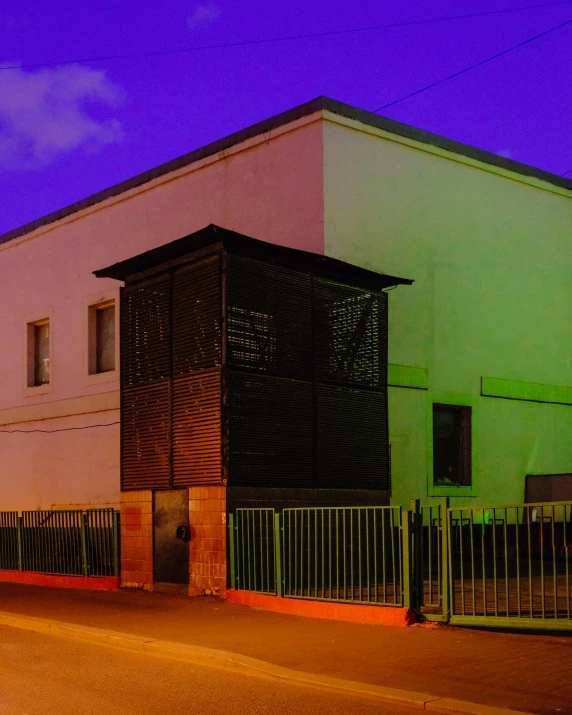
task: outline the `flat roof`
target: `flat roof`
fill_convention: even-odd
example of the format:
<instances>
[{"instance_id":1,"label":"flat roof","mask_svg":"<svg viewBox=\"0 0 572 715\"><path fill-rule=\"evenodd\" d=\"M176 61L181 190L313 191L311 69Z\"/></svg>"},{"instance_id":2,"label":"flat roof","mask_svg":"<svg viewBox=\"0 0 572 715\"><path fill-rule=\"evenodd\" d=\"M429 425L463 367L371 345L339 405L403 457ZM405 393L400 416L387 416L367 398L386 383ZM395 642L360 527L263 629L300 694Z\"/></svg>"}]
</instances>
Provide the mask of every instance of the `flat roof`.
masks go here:
<instances>
[{"instance_id":1,"label":"flat roof","mask_svg":"<svg viewBox=\"0 0 572 715\"><path fill-rule=\"evenodd\" d=\"M377 290L401 284L410 285L412 280L375 272L323 255L270 243L229 230L216 225L212 224L189 235L147 251L120 262L93 272L97 277L106 277L124 281L131 277L136 280L167 269L181 263L195 252L212 246L221 245L231 253L254 258L285 267L309 272L325 277L372 290Z\"/></svg>"},{"instance_id":2,"label":"flat roof","mask_svg":"<svg viewBox=\"0 0 572 715\"><path fill-rule=\"evenodd\" d=\"M0 236L0 245L101 202L149 182L157 178L227 149L246 140L268 132L319 111L325 110L382 130L427 144L523 175L539 179L568 190L572 191L572 180L432 133L326 97L322 96L248 127L110 187L81 200L10 231Z\"/></svg>"}]
</instances>

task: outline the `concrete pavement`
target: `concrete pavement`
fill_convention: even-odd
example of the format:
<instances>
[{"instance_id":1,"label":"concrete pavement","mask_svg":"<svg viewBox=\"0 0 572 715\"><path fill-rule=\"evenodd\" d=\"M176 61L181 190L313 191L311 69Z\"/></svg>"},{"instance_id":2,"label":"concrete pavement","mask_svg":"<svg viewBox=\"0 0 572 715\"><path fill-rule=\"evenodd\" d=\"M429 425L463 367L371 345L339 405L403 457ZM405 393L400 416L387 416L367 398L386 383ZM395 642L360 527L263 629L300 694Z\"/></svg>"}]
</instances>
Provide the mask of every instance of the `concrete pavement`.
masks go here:
<instances>
[{"instance_id":1,"label":"concrete pavement","mask_svg":"<svg viewBox=\"0 0 572 715\"><path fill-rule=\"evenodd\" d=\"M10 621L15 614L76 624L75 635L86 637L85 627L127 633L144 641L172 641L179 652L187 646L222 651L232 659L251 658L275 668L294 671L307 680L312 680L306 674L322 679L324 687L337 687L330 679L350 681L363 688L392 689L411 694L411 699L399 701L436 711L492 713L494 707L533 713L572 713L572 639L561 636L506 634L440 627L421 627L401 628L322 621L255 610L209 597L194 599L126 590L105 592L64 590L0 583L0 609ZM50 624L33 623L28 618L28 627L50 630ZM50 631L62 633L62 627L53 626ZM462 702L448 704L445 698ZM488 706L484 710L470 703ZM195 662L200 653L194 649Z\"/></svg>"},{"instance_id":2,"label":"concrete pavement","mask_svg":"<svg viewBox=\"0 0 572 715\"><path fill-rule=\"evenodd\" d=\"M415 715L416 709L353 698L335 693L321 692L279 682L225 672L220 670L153 658L143 654L113 651L96 645L0 626L0 715L102 715L120 713L124 715L224 715L250 715L254 714L289 715Z\"/></svg>"}]
</instances>

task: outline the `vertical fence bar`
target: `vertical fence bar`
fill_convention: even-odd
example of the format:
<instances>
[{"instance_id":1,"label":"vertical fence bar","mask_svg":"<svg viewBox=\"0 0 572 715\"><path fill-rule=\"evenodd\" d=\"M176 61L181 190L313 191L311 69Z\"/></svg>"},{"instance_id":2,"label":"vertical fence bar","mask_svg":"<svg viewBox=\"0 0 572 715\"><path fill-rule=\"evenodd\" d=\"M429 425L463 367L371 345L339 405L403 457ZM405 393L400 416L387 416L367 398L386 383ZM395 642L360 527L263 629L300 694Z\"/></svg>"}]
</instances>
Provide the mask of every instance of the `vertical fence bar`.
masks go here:
<instances>
[{"instance_id":1,"label":"vertical fence bar","mask_svg":"<svg viewBox=\"0 0 572 715\"><path fill-rule=\"evenodd\" d=\"M365 536L366 540L366 572L367 594L367 602L371 602L371 590L370 567L370 510L365 508L366 532Z\"/></svg>"},{"instance_id":2,"label":"vertical fence bar","mask_svg":"<svg viewBox=\"0 0 572 715\"><path fill-rule=\"evenodd\" d=\"M521 588L520 565L520 525L519 508L516 506L515 525L515 533L516 555L517 583L517 612L519 619L521 616Z\"/></svg>"},{"instance_id":3,"label":"vertical fence bar","mask_svg":"<svg viewBox=\"0 0 572 715\"><path fill-rule=\"evenodd\" d=\"M544 574L544 506L541 504L540 509L541 516L540 521L540 556L541 578L541 598L542 618L545 619L546 603L545 583Z\"/></svg>"},{"instance_id":4,"label":"vertical fence bar","mask_svg":"<svg viewBox=\"0 0 572 715\"><path fill-rule=\"evenodd\" d=\"M569 506L565 505L564 522L564 548L565 570L566 603L567 618L570 619L571 615L570 606L570 593L569 570L570 547L568 539L568 527L572 518L572 506L569 511Z\"/></svg>"},{"instance_id":5,"label":"vertical fence bar","mask_svg":"<svg viewBox=\"0 0 572 715\"><path fill-rule=\"evenodd\" d=\"M451 535L452 521L452 510L447 508L447 541L448 577L448 583L445 587L449 593L449 603L450 613L454 616L456 612L454 578L455 578L452 560L452 539Z\"/></svg>"},{"instance_id":6,"label":"vertical fence bar","mask_svg":"<svg viewBox=\"0 0 572 715\"><path fill-rule=\"evenodd\" d=\"M373 543L374 551L373 555L374 577L374 584L375 602L379 602L378 583L378 577L377 554L377 545L378 541L377 528L377 509L374 508L373 513Z\"/></svg>"},{"instance_id":7,"label":"vertical fence bar","mask_svg":"<svg viewBox=\"0 0 572 715\"><path fill-rule=\"evenodd\" d=\"M22 524L23 516L17 516L17 537L18 559L18 570L21 571L23 570L22 559Z\"/></svg>"},{"instance_id":8,"label":"vertical fence bar","mask_svg":"<svg viewBox=\"0 0 572 715\"><path fill-rule=\"evenodd\" d=\"M421 519L421 514L420 499L411 500L411 537L412 543L411 554L412 570L413 576L411 584L411 599L412 607L419 610L423 602L423 548L422 539L423 525ZM431 575L429 573L429 583L431 579Z\"/></svg>"},{"instance_id":9,"label":"vertical fence bar","mask_svg":"<svg viewBox=\"0 0 572 715\"><path fill-rule=\"evenodd\" d=\"M449 558L449 542L448 515L449 501L446 496L439 507L440 525L440 539L439 552L441 555L441 567L442 565L440 591L443 617L448 620L450 616L450 609L449 586L450 574L449 567L450 563Z\"/></svg>"},{"instance_id":10,"label":"vertical fence bar","mask_svg":"<svg viewBox=\"0 0 572 715\"><path fill-rule=\"evenodd\" d=\"M498 586L497 559L496 536L496 510L497 509L493 508L493 520L492 524L493 532L493 576L494 596L494 600L495 616L499 617L498 616Z\"/></svg>"},{"instance_id":11,"label":"vertical fence bar","mask_svg":"<svg viewBox=\"0 0 572 715\"><path fill-rule=\"evenodd\" d=\"M113 510L113 575L118 577L120 573L120 512Z\"/></svg>"},{"instance_id":12,"label":"vertical fence bar","mask_svg":"<svg viewBox=\"0 0 572 715\"><path fill-rule=\"evenodd\" d=\"M391 521L391 512L386 512L386 510L381 510L382 532L382 548L381 559L382 563L383 585L383 602L387 602L387 579L386 575L387 567L386 544L386 521ZM389 518L387 520L385 517L386 513Z\"/></svg>"},{"instance_id":13,"label":"vertical fence bar","mask_svg":"<svg viewBox=\"0 0 572 715\"><path fill-rule=\"evenodd\" d=\"M529 588L529 614L532 619L533 616L533 593L532 570L531 545L531 524L533 509L528 507L527 516L527 547L528 566Z\"/></svg>"},{"instance_id":14,"label":"vertical fence bar","mask_svg":"<svg viewBox=\"0 0 572 715\"><path fill-rule=\"evenodd\" d=\"M413 606L411 599L411 552L410 545L411 523L411 511L403 511L401 514L401 524L400 533L402 545L401 551L402 555L403 573L401 587L402 605L406 608L412 608ZM395 583L395 572L394 574L394 585Z\"/></svg>"},{"instance_id":15,"label":"vertical fence bar","mask_svg":"<svg viewBox=\"0 0 572 715\"><path fill-rule=\"evenodd\" d=\"M274 516L274 553L275 575L275 592L278 597L283 596L282 571L282 551L281 546L282 542L281 537L281 515L277 512Z\"/></svg>"},{"instance_id":16,"label":"vertical fence bar","mask_svg":"<svg viewBox=\"0 0 572 715\"><path fill-rule=\"evenodd\" d=\"M402 561L396 564L395 529L394 511L390 508L389 512L391 531L390 530L391 537L392 567L394 601L397 604L397 594L396 585L397 583L396 574L402 570ZM407 601L410 602L410 576L409 574L407 584L408 592ZM400 545L402 541L401 536L401 524L398 524L398 541ZM410 570L410 556L409 543L408 546L408 565ZM407 522L408 526L410 530L410 517ZM403 579L401 582L403 588Z\"/></svg>"},{"instance_id":17,"label":"vertical fence bar","mask_svg":"<svg viewBox=\"0 0 572 715\"><path fill-rule=\"evenodd\" d=\"M558 610L557 587L556 558L555 531L556 514L554 505L552 505L552 514L550 523L551 525L552 549L553 583L553 591L554 597L553 602L554 618L558 618Z\"/></svg>"},{"instance_id":18,"label":"vertical fence bar","mask_svg":"<svg viewBox=\"0 0 572 715\"><path fill-rule=\"evenodd\" d=\"M87 515L82 514L80 515L81 533L81 543L82 555L83 575L86 576L88 575L87 543Z\"/></svg>"},{"instance_id":19,"label":"vertical fence bar","mask_svg":"<svg viewBox=\"0 0 572 715\"><path fill-rule=\"evenodd\" d=\"M504 507L503 527L504 555L505 562L504 567L505 583L506 605L506 616L510 616L509 602L510 598L509 589L509 578L508 569L509 565L508 556L508 534L507 530L508 514L508 509Z\"/></svg>"},{"instance_id":20,"label":"vertical fence bar","mask_svg":"<svg viewBox=\"0 0 572 715\"><path fill-rule=\"evenodd\" d=\"M325 513L323 508L321 511L321 567L322 565L321 574L321 587L322 597L325 597L326 593L325 580L325 527L324 523Z\"/></svg>"},{"instance_id":21,"label":"vertical fence bar","mask_svg":"<svg viewBox=\"0 0 572 715\"><path fill-rule=\"evenodd\" d=\"M228 517L229 525L228 524L229 534L229 549L230 565L230 585L232 590L237 590L236 578L235 551L235 527L234 522L235 516L231 512Z\"/></svg>"},{"instance_id":22,"label":"vertical fence bar","mask_svg":"<svg viewBox=\"0 0 572 715\"><path fill-rule=\"evenodd\" d=\"M471 508L470 513L469 527L470 529L470 542L471 564L471 587L472 589L471 593L472 605L473 616L477 615L476 614L476 599L475 576L475 560L474 537L474 526L473 511Z\"/></svg>"}]
</instances>

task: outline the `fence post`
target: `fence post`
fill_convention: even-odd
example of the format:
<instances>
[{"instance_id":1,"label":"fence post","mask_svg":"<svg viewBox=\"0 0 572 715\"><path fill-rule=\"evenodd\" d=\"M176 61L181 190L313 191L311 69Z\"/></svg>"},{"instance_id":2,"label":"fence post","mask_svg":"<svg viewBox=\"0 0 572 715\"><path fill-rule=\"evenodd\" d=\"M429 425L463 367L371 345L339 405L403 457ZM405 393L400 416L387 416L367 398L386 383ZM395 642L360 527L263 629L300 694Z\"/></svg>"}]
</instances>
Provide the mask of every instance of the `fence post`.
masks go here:
<instances>
[{"instance_id":1,"label":"fence post","mask_svg":"<svg viewBox=\"0 0 572 715\"><path fill-rule=\"evenodd\" d=\"M275 512L274 517L274 538L275 560L275 591L277 596L280 597L283 595L281 545L281 514Z\"/></svg>"},{"instance_id":2,"label":"fence post","mask_svg":"<svg viewBox=\"0 0 572 715\"><path fill-rule=\"evenodd\" d=\"M81 541L82 553L83 573L84 577L88 575L87 542L87 514L80 513L81 527Z\"/></svg>"},{"instance_id":3,"label":"fence post","mask_svg":"<svg viewBox=\"0 0 572 715\"><path fill-rule=\"evenodd\" d=\"M411 552L412 572L413 576L412 581L411 599L412 607L418 611L423 603L423 555L422 532L423 526L421 508L419 499L413 499L411 502L411 531L412 547Z\"/></svg>"},{"instance_id":4,"label":"fence post","mask_svg":"<svg viewBox=\"0 0 572 715\"><path fill-rule=\"evenodd\" d=\"M119 577L120 571L120 513L114 510L113 515L113 572L114 576Z\"/></svg>"},{"instance_id":5,"label":"fence post","mask_svg":"<svg viewBox=\"0 0 572 715\"><path fill-rule=\"evenodd\" d=\"M449 518L448 510L449 506L449 497L444 497L440 505L440 523L442 559L441 558L442 571L441 594L443 618L448 622L450 618L449 605L449 572L450 560L449 537L449 530L448 526Z\"/></svg>"},{"instance_id":6,"label":"fence post","mask_svg":"<svg viewBox=\"0 0 572 715\"><path fill-rule=\"evenodd\" d=\"M229 531L229 541L230 573L230 585L231 589L236 590L235 556L235 542L234 519L234 514L229 513L228 517Z\"/></svg>"},{"instance_id":7,"label":"fence post","mask_svg":"<svg viewBox=\"0 0 572 715\"><path fill-rule=\"evenodd\" d=\"M411 589L411 511L403 511L401 517L402 550L403 560L403 570L402 593L403 606L406 608L412 608Z\"/></svg>"},{"instance_id":8,"label":"fence post","mask_svg":"<svg viewBox=\"0 0 572 715\"><path fill-rule=\"evenodd\" d=\"M21 571L23 570L22 565L22 524L23 516L17 516L17 538L18 560L18 570Z\"/></svg>"}]
</instances>

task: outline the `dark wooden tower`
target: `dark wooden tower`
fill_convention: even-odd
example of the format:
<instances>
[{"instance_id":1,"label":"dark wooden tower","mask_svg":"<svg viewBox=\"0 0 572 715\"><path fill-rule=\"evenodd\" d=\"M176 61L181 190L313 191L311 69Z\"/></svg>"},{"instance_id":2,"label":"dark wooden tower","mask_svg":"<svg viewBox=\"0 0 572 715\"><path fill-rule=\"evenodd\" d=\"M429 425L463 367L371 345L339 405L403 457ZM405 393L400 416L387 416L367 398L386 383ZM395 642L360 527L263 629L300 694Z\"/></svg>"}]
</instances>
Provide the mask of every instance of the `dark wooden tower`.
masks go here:
<instances>
[{"instance_id":1,"label":"dark wooden tower","mask_svg":"<svg viewBox=\"0 0 572 715\"><path fill-rule=\"evenodd\" d=\"M260 501L316 503L318 492L369 490L390 494L387 406L387 296L382 289L411 281L361 269L331 258L269 244L212 225L196 233L101 270L96 275L126 281L121 300L121 490L163 490L222 485L235 505Z\"/></svg>"}]
</instances>

